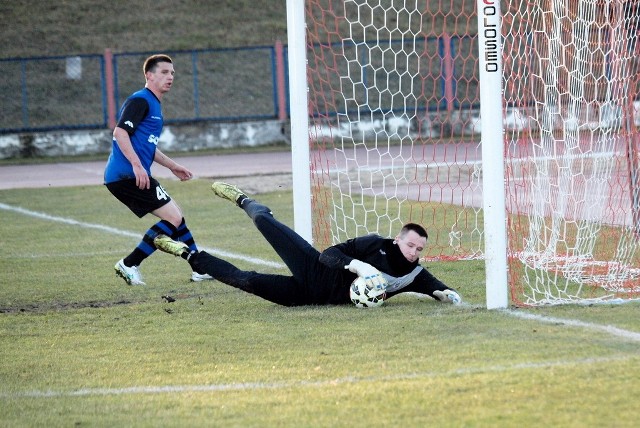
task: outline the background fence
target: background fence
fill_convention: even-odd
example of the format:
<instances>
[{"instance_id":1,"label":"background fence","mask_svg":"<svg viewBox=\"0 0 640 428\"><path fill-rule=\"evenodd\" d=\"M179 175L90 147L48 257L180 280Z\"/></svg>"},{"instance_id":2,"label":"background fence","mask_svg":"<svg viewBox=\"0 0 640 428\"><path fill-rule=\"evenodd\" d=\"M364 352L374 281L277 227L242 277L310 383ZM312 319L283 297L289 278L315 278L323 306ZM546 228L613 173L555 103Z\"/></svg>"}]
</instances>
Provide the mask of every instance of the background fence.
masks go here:
<instances>
[{"instance_id":1,"label":"background fence","mask_svg":"<svg viewBox=\"0 0 640 428\"><path fill-rule=\"evenodd\" d=\"M126 97L144 85L142 66L145 58L154 52L119 53L113 54L107 49L104 54L69 56L0 59L0 73L3 77L0 83L0 134L57 130L113 128L118 110ZM273 46L177 51L166 51L174 60L176 78L163 109L167 124L184 122L213 121L227 122L234 121L272 119L285 120L288 116L288 84L287 49L280 42ZM477 94L476 61L461 61L456 59L471 42L469 37L444 36L424 39L425 47L433 53L429 68L421 68L435 77L433 91L440 94L435 104L416 106L420 111L451 110L455 101L464 98L456 96L456 92ZM363 57L363 73L369 73L372 67ZM470 108L478 99L468 99ZM357 49L345 44L342 49ZM361 113L356 105L352 113Z\"/></svg>"}]
</instances>

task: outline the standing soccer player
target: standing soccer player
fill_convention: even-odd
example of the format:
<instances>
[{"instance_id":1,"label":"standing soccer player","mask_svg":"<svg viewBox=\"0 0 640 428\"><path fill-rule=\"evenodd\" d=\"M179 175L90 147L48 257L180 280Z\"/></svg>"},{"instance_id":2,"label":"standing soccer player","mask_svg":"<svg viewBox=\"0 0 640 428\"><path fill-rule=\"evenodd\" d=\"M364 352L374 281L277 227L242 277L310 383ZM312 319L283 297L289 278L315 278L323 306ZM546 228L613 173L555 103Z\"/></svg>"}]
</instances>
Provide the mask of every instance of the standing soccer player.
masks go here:
<instances>
[{"instance_id":1,"label":"standing soccer player","mask_svg":"<svg viewBox=\"0 0 640 428\"><path fill-rule=\"evenodd\" d=\"M140 218L149 213L161 219L145 233L137 247L126 257L118 261L115 266L116 274L121 277L130 285L145 285L139 270L139 265L156 250L153 240L158 234L166 235L183 242L191 249L197 249L193 236L187 226L181 209L160 184L151 174L151 165L155 162L167 168L183 182L192 178L192 172L163 153L156 147L164 125L161 104L162 96L169 91L172 85L175 73L171 57L163 54L149 56L145 61L143 67L146 83L144 88L132 94L124 103L121 109L119 120L113 132L112 150L105 168L104 181L107 189L136 215ZM210 275L193 271L191 281L200 281L213 279Z\"/></svg>"}]
</instances>

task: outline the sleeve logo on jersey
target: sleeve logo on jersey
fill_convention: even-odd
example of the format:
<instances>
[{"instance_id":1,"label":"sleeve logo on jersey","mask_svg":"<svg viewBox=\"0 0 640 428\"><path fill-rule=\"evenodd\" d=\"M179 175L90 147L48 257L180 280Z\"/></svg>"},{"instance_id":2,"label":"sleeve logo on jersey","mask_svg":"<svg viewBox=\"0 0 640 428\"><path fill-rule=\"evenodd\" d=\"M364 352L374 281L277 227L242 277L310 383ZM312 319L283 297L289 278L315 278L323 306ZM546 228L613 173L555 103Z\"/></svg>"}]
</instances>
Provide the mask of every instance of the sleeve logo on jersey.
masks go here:
<instances>
[{"instance_id":1,"label":"sleeve logo on jersey","mask_svg":"<svg viewBox=\"0 0 640 428\"><path fill-rule=\"evenodd\" d=\"M128 120L124 122L124 124L131 128L133 128L133 123L130 121Z\"/></svg>"},{"instance_id":2,"label":"sleeve logo on jersey","mask_svg":"<svg viewBox=\"0 0 640 428\"><path fill-rule=\"evenodd\" d=\"M149 134L148 142L153 144L157 146L159 138L159 137L156 136L152 134L150 136Z\"/></svg>"}]
</instances>

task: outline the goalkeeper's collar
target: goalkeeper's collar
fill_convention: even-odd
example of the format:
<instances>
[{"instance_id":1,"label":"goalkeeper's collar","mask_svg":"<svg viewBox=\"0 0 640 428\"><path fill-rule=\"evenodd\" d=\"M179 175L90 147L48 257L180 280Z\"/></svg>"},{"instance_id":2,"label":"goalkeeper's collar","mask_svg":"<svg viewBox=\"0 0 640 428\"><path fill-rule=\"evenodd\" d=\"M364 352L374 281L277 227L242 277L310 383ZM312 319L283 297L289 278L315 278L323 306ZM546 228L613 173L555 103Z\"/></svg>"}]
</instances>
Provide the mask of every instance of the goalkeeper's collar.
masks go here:
<instances>
[{"instance_id":1,"label":"goalkeeper's collar","mask_svg":"<svg viewBox=\"0 0 640 428\"><path fill-rule=\"evenodd\" d=\"M383 245L384 250L386 253L387 260L393 272L396 272L400 274L406 274L414 270L415 267L419 265L419 261L412 262L406 259L406 258L402 253L398 245L394 243L391 239L386 239Z\"/></svg>"}]
</instances>

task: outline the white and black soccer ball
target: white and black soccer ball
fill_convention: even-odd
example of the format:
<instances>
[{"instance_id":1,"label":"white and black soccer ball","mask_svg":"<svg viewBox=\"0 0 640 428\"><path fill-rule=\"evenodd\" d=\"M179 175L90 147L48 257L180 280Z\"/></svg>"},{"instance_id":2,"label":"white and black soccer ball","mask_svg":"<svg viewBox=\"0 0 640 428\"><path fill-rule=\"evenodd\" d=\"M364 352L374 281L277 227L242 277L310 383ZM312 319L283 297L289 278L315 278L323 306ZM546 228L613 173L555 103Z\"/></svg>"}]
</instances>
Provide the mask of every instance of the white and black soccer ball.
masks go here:
<instances>
[{"instance_id":1,"label":"white and black soccer ball","mask_svg":"<svg viewBox=\"0 0 640 428\"><path fill-rule=\"evenodd\" d=\"M377 286L371 286L367 285L364 279L358 276L352 283L350 287L350 300L359 308L378 307L382 305L386 296L385 287L379 285Z\"/></svg>"}]
</instances>

